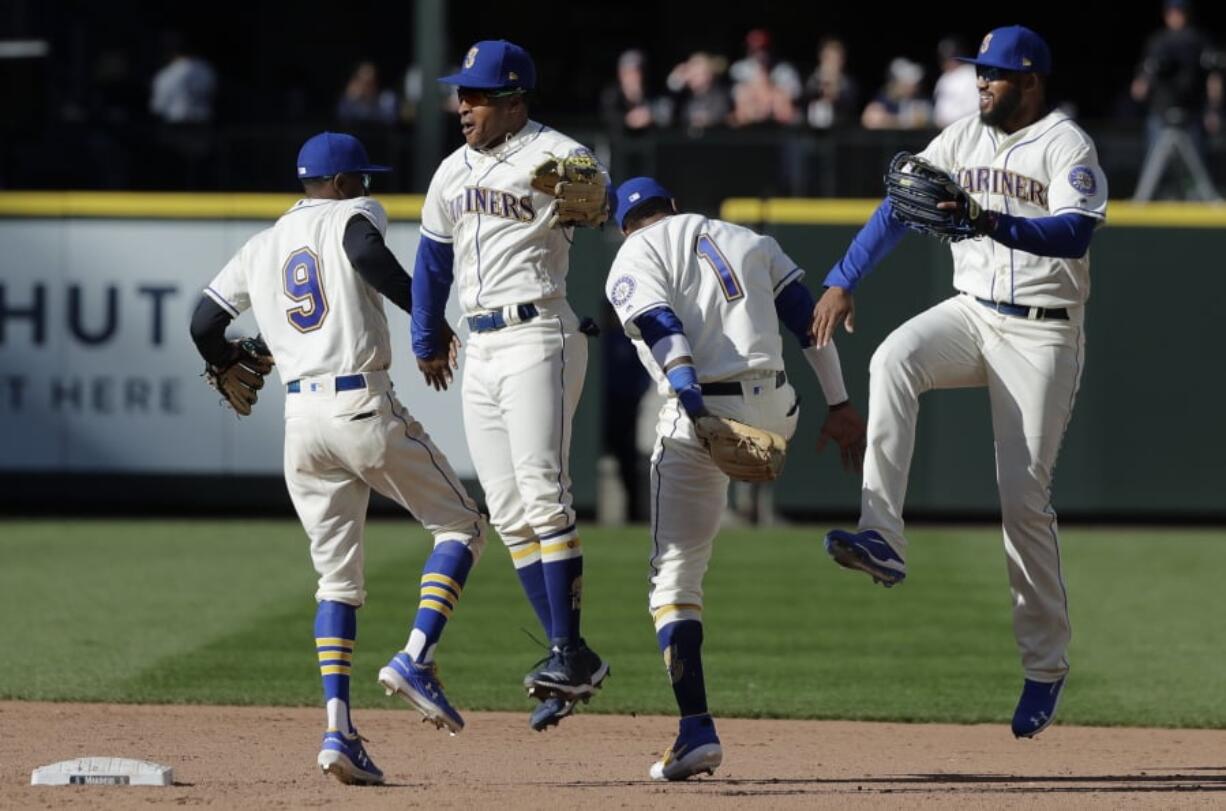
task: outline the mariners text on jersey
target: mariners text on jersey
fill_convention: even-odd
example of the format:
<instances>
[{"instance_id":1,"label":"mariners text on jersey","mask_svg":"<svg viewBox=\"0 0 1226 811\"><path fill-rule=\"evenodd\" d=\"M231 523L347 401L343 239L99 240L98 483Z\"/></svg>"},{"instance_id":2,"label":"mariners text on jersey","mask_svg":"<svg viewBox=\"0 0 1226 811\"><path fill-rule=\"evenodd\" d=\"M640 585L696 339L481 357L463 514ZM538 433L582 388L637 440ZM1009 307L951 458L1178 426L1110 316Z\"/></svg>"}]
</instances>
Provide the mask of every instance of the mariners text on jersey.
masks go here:
<instances>
[{"instance_id":1,"label":"mariners text on jersey","mask_svg":"<svg viewBox=\"0 0 1226 811\"><path fill-rule=\"evenodd\" d=\"M512 192L477 186L466 186L461 194L456 195L448 201L447 207L450 220L454 224L467 214L480 213L526 223L533 222L536 214L531 195L518 196Z\"/></svg>"}]
</instances>

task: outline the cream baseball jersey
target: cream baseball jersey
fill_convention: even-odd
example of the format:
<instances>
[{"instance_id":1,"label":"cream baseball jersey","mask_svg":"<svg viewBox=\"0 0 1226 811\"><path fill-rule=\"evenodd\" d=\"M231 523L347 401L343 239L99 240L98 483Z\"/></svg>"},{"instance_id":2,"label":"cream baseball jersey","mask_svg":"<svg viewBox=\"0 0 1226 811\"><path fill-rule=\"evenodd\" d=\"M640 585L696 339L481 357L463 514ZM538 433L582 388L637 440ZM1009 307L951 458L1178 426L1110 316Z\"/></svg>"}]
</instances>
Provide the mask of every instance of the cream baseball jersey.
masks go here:
<instances>
[{"instance_id":1,"label":"cream baseball jersey","mask_svg":"<svg viewBox=\"0 0 1226 811\"><path fill-rule=\"evenodd\" d=\"M1016 216L1035 218L1076 212L1102 221L1106 216L1108 188L1094 144L1087 134L1064 113L1055 111L1011 135L981 122L978 115L968 116L944 129L919 156L954 174L959 184L984 208ZM953 242L954 286L964 293L999 302L1042 307L1076 306L1086 301L1090 292L1089 253L1079 258L1044 257L1009 248L987 237Z\"/></svg>"},{"instance_id":2,"label":"cream baseball jersey","mask_svg":"<svg viewBox=\"0 0 1226 811\"><path fill-rule=\"evenodd\" d=\"M549 208L556 203L551 195L534 190L530 184L532 171L552 155L563 156L588 150L572 139L544 125L530 120L521 130L493 149L479 150L464 145L443 160L432 179L422 211L422 236L454 247L453 271L462 310L466 315L515 304L565 297L572 228L549 227Z\"/></svg>"},{"instance_id":3,"label":"cream baseball jersey","mask_svg":"<svg viewBox=\"0 0 1226 811\"><path fill-rule=\"evenodd\" d=\"M301 199L272 226L251 238L203 291L233 317L250 308L277 364L276 368L284 383L304 377L388 370L391 358L390 339L381 295L358 275L342 248L345 226L354 215L364 216L384 235L388 220L382 205L368 196L345 200Z\"/></svg>"},{"instance_id":4,"label":"cream baseball jersey","mask_svg":"<svg viewBox=\"0 0 1226 811\"><path fill-rule=\"evenodd\" d=\"M606 283L606 295L634 343L644 365L656 379L660 392L667 395L672 390L634 324L636 316L661 305L672 309L682 324L691 347L700 383L727 380L753 369L780 371L784 368L774 297L783 286L805 275L772 238L735 224L688 213L668 216L627 236L614 261Z\"/></svg>"}]
</instances>

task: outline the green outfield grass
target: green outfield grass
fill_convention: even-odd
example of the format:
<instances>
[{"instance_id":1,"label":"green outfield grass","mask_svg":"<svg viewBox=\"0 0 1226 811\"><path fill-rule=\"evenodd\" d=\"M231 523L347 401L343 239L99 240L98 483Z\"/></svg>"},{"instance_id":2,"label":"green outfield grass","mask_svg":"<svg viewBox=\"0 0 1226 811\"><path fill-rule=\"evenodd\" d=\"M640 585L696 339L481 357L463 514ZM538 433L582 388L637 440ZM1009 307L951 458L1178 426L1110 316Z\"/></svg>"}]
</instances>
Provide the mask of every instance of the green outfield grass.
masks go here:
<instances>
[{"instance_id":1,"label":"green outfield grass","mask_svg":"<svg viewBox=\"0 0 1226 811\"><path fill-rule=\"evenodd\" d=\"M310 705L320 701L312 634L314 578L299 525L286 521L0 521L0 596L6 655L0 659L0 699ZM821 553L819 528L726 531L721 535L707 580L706 662L712 710L720 715L979 722L1007 722L1022 680L1009 623L1009 597L998 529L915 529L906 584L888 591L835 566ZM1226 727L1226 532L1065 530L1062 541L1073 622L1072 673L1060 716L1066 723ZM586 529L585 636L611 662L613 676L588 711L669 713L674 710L645 606L647 529ZM540 652L520 628L539 634L503 547L495 539L469 583L440 648L441 670L453 703L465 709L530 710L518 683ZM360 614L353 701L357 707L395 707L375 686L375 672L404 642L416 605L419 568L429 548L423 531L408 521L372 523L367 544L369 600Z\"/></svg>"}]
</instances>

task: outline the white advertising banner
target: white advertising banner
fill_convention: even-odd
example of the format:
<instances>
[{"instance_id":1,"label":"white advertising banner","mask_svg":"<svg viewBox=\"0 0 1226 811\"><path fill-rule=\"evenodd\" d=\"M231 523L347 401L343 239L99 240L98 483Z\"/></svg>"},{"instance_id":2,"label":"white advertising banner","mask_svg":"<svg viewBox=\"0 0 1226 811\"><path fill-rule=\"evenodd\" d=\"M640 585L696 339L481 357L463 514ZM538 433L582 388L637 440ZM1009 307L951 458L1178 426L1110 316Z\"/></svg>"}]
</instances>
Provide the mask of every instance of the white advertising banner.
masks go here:
<instances>
[{"instance_id":1,"label":"white advertising banner","mask_svg":"<svg viewBox=\"0 0 1226 811\"><path fill-rule=\"evenodd\" d=\"M0 471L228 474L275 474L282 470L284 388L275 374L270 378L251 417L241 419L223 406L201 376L203 364L190 338L188 324L201 290L245 240L271 222L242 220L47 219L0 219ZM462 477L474 476L462 429L458 386L443 394L424 387L410 347L409 316L385 301L393 342L392 376L400 399L425 427ZM389 247L410 270L419 237L416 223L392 222L388 232ZM231 325L230 335L255 334L256 326L246 313ZM454 300L448 312L455 323Z\"/></svg>"}]
</instances>

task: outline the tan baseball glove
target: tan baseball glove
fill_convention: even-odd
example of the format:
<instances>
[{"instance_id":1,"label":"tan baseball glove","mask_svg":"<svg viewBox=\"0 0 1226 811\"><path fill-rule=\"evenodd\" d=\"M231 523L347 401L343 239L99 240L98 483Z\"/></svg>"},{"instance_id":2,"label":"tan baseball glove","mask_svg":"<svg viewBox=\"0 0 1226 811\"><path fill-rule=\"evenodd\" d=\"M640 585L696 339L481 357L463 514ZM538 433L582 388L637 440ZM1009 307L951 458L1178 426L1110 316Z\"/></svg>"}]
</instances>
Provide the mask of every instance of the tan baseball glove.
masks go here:
<instances>
[{"instance_id":1,"label":"tan baseball glove","mask_svg":"<svg viewBox=\"0 0 1226 811\"><path fill-rule=\"evenodd\" d=\"M784 464L787 442L782 436L773 432L757 428L735 420L708 415L699 418L695 423L695 433L707 448L713 461L720 470L733 479L752 482L772 481L780 475Z\"/></svg>"},{"instance_id":2,"label":"tan baseball glove","mask_svg":"<svg viewBox=\"0 0 1226 811\"><path fill-rule=\"evenodd\" d=\"M550 225L599 227L608 219L609 210L605 180L599 165L593 156L584 151L564 157L552 156L535 169L530 182L534 189L553 196L558 201L554 207Z\"/></svg>"},{"instance_id":3,"label":"tan baseball glove","mask_svg":"<svg viewBox=\"0 0 1226 811\"><path fill-rule=\"evenodd\" d=\"M208 383L221 394L225 403L241 416L249 416L258 398L258 391L263 387L265 376L270 373L275 363L268 347L260 336L243 338L230 342L230 357L225 365L218 366L206 364L204 375Z\"/></svg>"}]
</instances>

